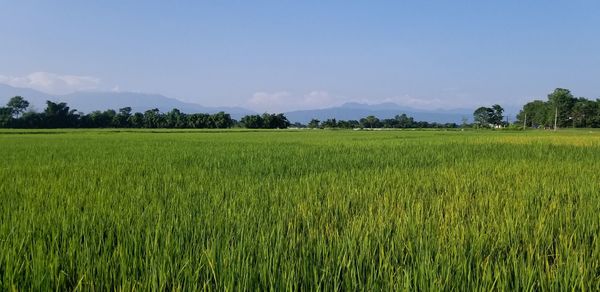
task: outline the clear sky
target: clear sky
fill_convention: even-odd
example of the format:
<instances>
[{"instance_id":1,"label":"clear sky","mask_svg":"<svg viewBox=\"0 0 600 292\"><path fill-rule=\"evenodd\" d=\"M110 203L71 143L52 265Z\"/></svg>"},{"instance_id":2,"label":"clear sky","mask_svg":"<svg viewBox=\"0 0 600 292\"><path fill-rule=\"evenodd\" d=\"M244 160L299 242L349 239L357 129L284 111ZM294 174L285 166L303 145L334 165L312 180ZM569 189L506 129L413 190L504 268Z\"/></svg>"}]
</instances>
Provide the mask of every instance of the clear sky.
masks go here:
<instances>
[{"instance_id":1,"label":"clear sky","mask_svg":"<svg viewBox=\"0 0 600 292\"><path fill-rule=\"evenodd\" d=\"M389 101L418 108L460 108L499 103L507 106L518 105L532 98L542 98L555 87L568 87L578 96L600 98L600 1L524 1L449 1L257 1L133 1L121 0L83 1L60 1L0 0L0 83L31 87L55 94L76 90L113 90L157 93L205 105L238 105L261 111L287 110L324 107L350 101L374 103Z\"/></svg>"}]
</instances>

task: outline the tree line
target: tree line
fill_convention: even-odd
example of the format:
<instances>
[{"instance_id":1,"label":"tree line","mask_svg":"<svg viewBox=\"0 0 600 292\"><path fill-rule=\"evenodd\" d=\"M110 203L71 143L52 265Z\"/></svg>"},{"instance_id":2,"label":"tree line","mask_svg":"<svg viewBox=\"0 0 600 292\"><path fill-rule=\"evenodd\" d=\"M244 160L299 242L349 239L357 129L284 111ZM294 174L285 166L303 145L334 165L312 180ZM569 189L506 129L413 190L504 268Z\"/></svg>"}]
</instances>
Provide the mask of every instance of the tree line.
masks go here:
<instances>
[{"instance_id":1,"label":"tree line","mask_svg":"<svg viewBox=\"0 0 600 292\"><path fill-rule=\"evenodd\" d=\"M557 88L547 96L547 100L534 100L524 105L517 117L517 123L526 127L542 128L552 128L555 126L561 128L569 127L580 128L584 128L591 127L595 128L600 127L600 99L592 100L582 97L575 97L569 89Z\"/></svg>"},{"instance_id":2,"label":"tree line","mask_svg":"<svg viewBox=\"0 0 600 292\"><path fill-rule=\"evenodd\" d=\"M481 107L475 110L473 114L474 121L473 126L478 127L486 127L495 128L509 126L516 128L593 128L600 128L600 99L592 100L582 97L575 97L570 90L562 88L557 88L547 96L547 100L534 100L525 104L517 115L517 119L512 125L507 121L503 121L503 108L497 104L490 107Z\"/></svg>"},{"instance_id":3,"label":"tree line","mask_svg":"<svg viewBox=\"0 0 600 292\"><path fill-rule=\"evenodd\" d=\"M5 107L0 107L0 127L7 128L189 128L220 129L236 127L261 128L287 128L290 123L283 114L270 114L266 113L260 116L245 116L241 121L258 119L261 123L245 124L231 118L230 114L223 112L212 114L201 113L187 114L177 109L164 113L155 108L142 112L132 112L132 107L125 107L116 111L111 109L103 111L95 111L85 114L71 108L64 102L57 103L50 101L46 101L46 107L43 112L28 111L29 102L20 96L14 96Z\"/></svg>"},{"instance_id":4,"label":"tree line","mask_svg":"<svg viewBox=\"0 0 600 292\"><path fill-rule=\"evenodd\" d=\"M361 128L365 129L380 128L457 128L460 126L455 123L440 123L421 121L415 121L413 117L407 116L405 113L400 115L397 115L393 118L385 119L380 119L374 116L368 116L359 120L337 120L334 118L323 121L316 119L312 119L307 126L309 128L335 128L348 129Z\"/></svg>"},{"instance_id":5,"label":"tree line","mask_svg":"<svg viewBox=\"0 0 600 292\"><path fill-rule=\"evenodd\" d=\"M549 94L546 101L536 100L526 103L517 116L517 121L510 125L508 120L504 121L503 108L497 104L487 107L478 107L473 114L473 123L469 124L465 117L462 124L416 121L411 117L403 114L387 119L380 119L374 116L368 116L359 120L337 120L333 118L322 121L313 118L307 125L299 123L291 124L284 114L279 114L246 115L239 121L231 118L230 114L223 112L212 114L202 113L186 114L177 109L162 113L156 108L141 112L133 112L131 107L126 107L116 110L95 111L85 114L69 107L66 103L47 101L43 112L28 111L30 103L21 96L12 97L5 107L0 107L0 127L5 128L192 128L219 129L237 127L256 129L283 129L291 126L301 128L339 128L343 129L364 128L465 128L472 127L479 128L530 127L534 128L573 127L600 127L600 99L592 100L582 97L574 97L569 89L558 88Z\"/></svg>"},{"instance_id":6,"label":"tree line","mask_svg":"<svg viewBox=\"0 0 600 292\"><path fill-rule=\"evenodd\" d=\"M342 128L346 129L359 128L458 128L457 123L433 123L422 121L415 121L412 117L402 114L390 119L380 119L374 116L368 116L359 120L344 120L328 119L322 122L316 119L311 120L307 125L299 123L291 124L285 115L281 113L273 114L265 113L261 115L246 115L239 121L231 118L230 114L223 112L212 114L201 113L187 114L177 109L164 113L155 108L142 112L133 112L131 107L121 108L117 111L111 109L103 111L95 111L85 114L70 108L65 102L58 102L46 101L46 107L42 113L29 110L29 102L20 96L14 96L5 107L0 107L0 127L5 128L192 128L219 129L237 127L253 129L283 129L291 126L299 128Z\"/></svg>"}]
</instances>

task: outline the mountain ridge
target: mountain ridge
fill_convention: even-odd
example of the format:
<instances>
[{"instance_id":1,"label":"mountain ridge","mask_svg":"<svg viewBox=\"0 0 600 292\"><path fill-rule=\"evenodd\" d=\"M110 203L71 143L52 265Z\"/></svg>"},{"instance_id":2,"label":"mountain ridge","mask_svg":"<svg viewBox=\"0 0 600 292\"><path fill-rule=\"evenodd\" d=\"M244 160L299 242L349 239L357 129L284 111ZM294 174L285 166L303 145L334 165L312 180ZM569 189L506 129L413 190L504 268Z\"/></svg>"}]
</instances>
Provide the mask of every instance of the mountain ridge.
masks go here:
<instances>
[{"instance_id":1,"label":"mountain ridge","mask_svg":"<svg viewBox=\"0 0 600 292\"><path fill-rule=\"evenodd\" d=\"M112 109L117 110L120 108L131 107L133 112L143 112L150 109L157 108L161 111L166 112L176 108L185 113L213 113L224 111L232 115L233 118L238 119L245 115L254 113L253 111L239 107L210 107L188 102L186 102L159 94L128 92L92 91L82 91L61 95L53 95L32 89L28 88L21 88L0 84L0 105L6 104L11 97L18 95L22 96L29 101L33 109L37 111L41 111L45 108L46 100L57 102L66 102L70 108L86 113L98 110L103 110Z\"/></svg>"},{"instance_id":2,"label":"mountain ridge","mask_svg":"<svg viewBox=\"0 0 600 292\"><path fill-rule=\"evenodd\" d=\"M77 92L61 95L53 95L29 88L21 88L0 84L0 105L4 105L12 96L21 95L29 101L33 109L41 112L45 107L46 99L55 102L66 102L71 108L86 113L98 110L117 109L130 106L134 112L143 112L150 109L157 108L161 111L166 112L176 108L185 113L213 113L224 111L230 114L235 119L240 119L245 115L257 113L243 107L209 107L190 102L186 102L159 94L128 92ZM472 114L469 109L431 110L416 109L399 105L392 102L387 102L376 104L371 104L356 102L347 102L342 105L318 109L298 110L283 112L291 122L307 123L312 119L318 119L322 121L331 118L339 120L358 120L371 114L381 119L391 118L404 113L419 121L446 123L462 123L464 118L470 119Z\"/></svg>"},{"instance_id":3,"label":"mountain ridge","mask_svg":"<svg viewBox=\"0 0 600 292\"><path fill-rule=\"evenodd\" d=\"M335 107L321 109L290 111L285 113L286 117L293 122L307 123L312 119L324 120L334 118L338 120L359 120L367 116L374 116L380 119L384 119L393 118L397 115L405 114L412 117L418 121L422 121L442 123L455 123L460 124L464 118L469 119L471 115L465 109L465 112L443 111L430 111L414 109L400 106L395 103L393 107L385 108L379 104L372 105L364 104L361 108L358 103L355 103L349 107L343 105Z\"/></svg>"}]
</instances>

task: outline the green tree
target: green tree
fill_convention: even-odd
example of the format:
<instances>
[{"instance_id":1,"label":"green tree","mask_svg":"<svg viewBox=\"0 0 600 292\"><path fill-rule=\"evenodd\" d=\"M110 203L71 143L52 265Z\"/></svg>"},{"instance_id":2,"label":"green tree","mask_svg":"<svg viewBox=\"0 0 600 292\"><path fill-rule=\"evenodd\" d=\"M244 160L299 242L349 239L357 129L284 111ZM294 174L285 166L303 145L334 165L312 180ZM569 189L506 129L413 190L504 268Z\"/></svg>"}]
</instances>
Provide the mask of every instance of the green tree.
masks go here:
<instances>
[{"instance_id":1,"label":"green tree","mask_svg":"<svg viewBox=\"0 0 600 292\"><path fill-rule=\"evenodd\" d=\"M354 120L347 120L349 121L343 120L339 120L341 121L337 121L337 125L339 128L350 129L361 127L358 121Z\"/></svg>"},{"instance_id":2,"label":"green tree","mask_svg":"<svg viewBox=\"0 0 600 292\"><path fill-rule=\"evenodd\" d=\"M589 127L593 125L594 118L599 114L598 110L598 106L596 102L583 98L578 98L573 107L571 113L571 117L574 127Z\"/></svg>"},{"instance_id":3,"label":"green tree","mask_svg":"<svg viewBox=\"0 0 600 292\"><path fill-rule=\"evenodd\" d=\"M277 122L275 116L272 114L264 113L261 117L263 121L263 128L268 129L272 129L277 128L276 126Z\"/></svg>"},{"instance_id":4,"label":"green tree","mask_svg":"<svg viewBox=\"0 0 600 292\"><path fill-rule=\"evenodd\" d=\"M319 128L320 122L320 120L316 119L310 119L312 120L308 123L307 127L312 129L316 128Z\"/></svg>"},{"instance_id":5,"label":"green tree","mask_svg":"<svg viewBox=\"0 0 600 292\"><path fill-rule=\"evenodd\" d=\"M128 118L128 124L130 127L137 128L142 128L144 125L144 116L142 113L136 112Z\"/></svg>"},{"instance_id":6,"label":"green tree","mask_svg":"<svg viewBox=\"0 0 600 292\"><path fill-rule=\"evenodd\" d=\"M552 124L554 124L555 117L556 119L558 127L567 127L570 121L571 112L576 100L569 90L561 88L556 88L552 93L548 95L548 101L550 108L550 110L547 116L547 120Z\"/></svg>"},{"instance_id":7,"label":"green tree","mask_svg":"<svg viewBox=\"0 0 600 292\"><path fill-rule=\"evenodd\" d=\"M115 125L115 121L117 118L117 113L116 111L112 109L109 109L103 112L103 116L104 120L103 127L117 127L116 123Z\"/></svg>"},{"instance_id":8,"label":"green tree","mask_svg":"<svg viewBox=\"0 0 600 292\"><path fill-rule=\"evenodd\" d=\"M480 107L475 110L473 114L475 126L476 125L479 127L488 127L492 124L492 118L494 114L494 109L486 107Z\"/></svg>"},{"instance_id":9,"label":"green tree","mask_svg":"<svg viewBox=\"0 0 600 292\"><path fill-rule=\"evenodd\" d=\"M245 128L256 129L262 128L264 127L263 122L263 118L259 115L247 115L243 117L242 116L241 122Z\"/></svg>"},{"instance_id":10,"label":"green tree","mask_svg":"<svg viewBox=\"0 0 600 292\"><path fill-rule=\"evenodd\" d=\"M212 115L211 118L213 121L215 129L216 128L222 129L226 128L230 128L232 127L234 123L230 115L222 111Z\"/></svg>"},{"instance_id":11,"label":"green tree","mask_svg":"<svg viewBox=\"0 0 600 292\"><path fill-rule=\"evenodd\" d=\"M271 114L265 113L261 115L248 115L243 117L240 122L244 127L248 128L252 128L257 129L255 128L274 129L283 129L289 127L290 123L284 114Z\"/></svg>"},{"instance_id":12,"label":"green tree","mask_svg":"<svg viewBox=\"0 0 600 292\"><path fill-rule=\"evenodd\" d=\"M370 115L360 120L360 124L365 128L377 128L381 127L381 123L379 119L377 117Z\"/></svg>"},{"instance_id":13,"label":"green tree","mask_svg":"<svg viewBox=\"0 0 600 292\"><path fill-rule=\"evenodd\" d=\"M171 111L167 113L165 118L166 120L166 127L169 128L182 128L186 127L188 123L187 119L187 115L183 114L179 109L173 108Z\"/></svg>"},{"instance_id":14,"label":"green tree","mask_svg":"<svg viewBox=\"0 0 600 292\"><path fill-rule=\"evenodd\" d=\"M195 113L197 114L192 114L188 117L188 121L189 127L196 128L213 128L213 122L210 115L201 113Z\"/></svg>"},{"instance_id":15,"label":"green tree","mask_svg":"<svg viewBox=\"0 0 600 292\"><path fill-rule=\"evenodd\" d=\"M158 108L153 108L155 109L148 110L144 112L144 121L143 123L145 128L156 128L160 127L160 112Z\"/></svg>"},{"instance_id":16,"label":"green tree","mask_svg":"<svg viewBox=\"0 0 600 292\"><path fill-rule=\"evenodd\" d=\"M102 111L98 110L95 110L88 114L84 117L85 125L86 127L95 128L104 128L110 122L105 117Z\"/></svg>"},{"instance_id":17,"label":"green tree","mask_svg":"<svg viewBox=\"0 0 600 292\"><path fill-rule=\"evenodd\" d=\"M10 126L12 121L13 111L13 109L9 107L0 107L0 127L5 128Z\"/></svg>"},{"instance_id":18,"label":"green tree","mask_svg":"<svg viewBox=\"0 0 600 292\"><path fill-rule=\"evenodd\" d=\"M535 127L546 126L550 125L548 118L549 107L548 103L541 100L535 100L524 105L522 109L517 116L517 120L520 125L526 123L526 126Z\"/></svg>"},{"instance_id":19,"label":"green tree","mask_svg":"<svg viewBox=\"0 0 600 292\"><path fill-rule=\"evenodd\" d=\"M55 103L51 101L47 101L47 106L44 112L44 127L53 128L62 128L75 127L78 117L76 114L77 111L75 109L71 110L64 102L59 103Z\"/></svg>"},{"instance_id":20,"label":"green tree","mask_svg":"<svg viewBox=\"0 0 600 292\"><path fill-rule=\"evenodd\" d=\"M282 113L278 113L280 114L275 114L273 117L274 122L272 125L276 127L274 128L281 129L285 129L289 127L290 125L290 123L286 116Z\"/></svg>"},{"instance_id":21,"label":"green tree","mask_svg":"<svg viewBox=\"0 0 600 292\"><path fill-rule=\"evenodd\" d=\"M399 129L400 128L413 128L415 123L414 119L411 117L410 117L403 113L403 114L394 116L396 121L397 121Z\"/></svg>"},{"instance_id":22,"label":"green tree","mask_svg":"<svg viewBox=\"0 0 600 292\"><path fill-rule=\"evenodd\" d=\"M23 113L24 113L29 106L29 102L22 97L20 96L16 96L11 98L7 104L7 108L11 108L12 112L12 115L16 117L17 119Z\"/></svg>"},{"instance_id":23,"label":"green tree","mask_svg":"<svg viewBox=\"0 0 600 292\"><path fill-rule=\"evenodd\" d=\"M130 126L128 121L131 116L132 107L124 107L124 108L120 108L119 111L113 120L113 126L121 128L125 128Z\"/></svg>"},{"instance_id":24,"label":"green tree","mask_svg":"<svg viewBox=\"0 0 600 292\"><path fill-rule=\"evenodd\" d=\"M322 124L322 127L327 128L334 128L338 127L338 123L336 119L334 117L333 119L329 119L325 120Z\"/></svg>"},{"instance_id":25,"label":"green tree","mask_svg":"<svg viewBox=\"0 0 600 292\"><path fill-rule=\"evenodd\" d=\"M595 113L593 117L589 119L590 125L590 127L600 127L600 99L597 99L595 102L596 106L595 109Z\"/></svg>"},{"instance_id":26,"label":"green tree","mask_svg":"<svg viewBox=\"0 0 600 292\"><path fill-rule=\"evenodd\" d=\"M499 126L503 125L503 121L504 117L503 114L504 110L500 105L496 104L494 104L491 108L493 112L492 111L489 122L495 126Z\"/></svg>"}]
</instances>

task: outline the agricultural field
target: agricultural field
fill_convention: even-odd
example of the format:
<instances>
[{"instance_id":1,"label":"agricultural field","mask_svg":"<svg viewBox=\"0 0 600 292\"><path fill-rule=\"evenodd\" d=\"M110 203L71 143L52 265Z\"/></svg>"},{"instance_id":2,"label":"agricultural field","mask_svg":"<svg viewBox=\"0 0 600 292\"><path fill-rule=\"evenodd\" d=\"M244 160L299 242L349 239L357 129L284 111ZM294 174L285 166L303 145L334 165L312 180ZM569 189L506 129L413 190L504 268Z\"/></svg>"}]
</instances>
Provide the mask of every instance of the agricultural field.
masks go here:
<instances>
[{"instance_id":1,"label":"agricultural field","mask_svg":"<svg viewBox=\"0 0 600 292\"><path fill-rule=\"evenodd\" d=\"M0 135L0 290L39 290L372 290L600 290L600 131L509 131L223 131L3 130Z\"/></svg>"}]
</instances>

